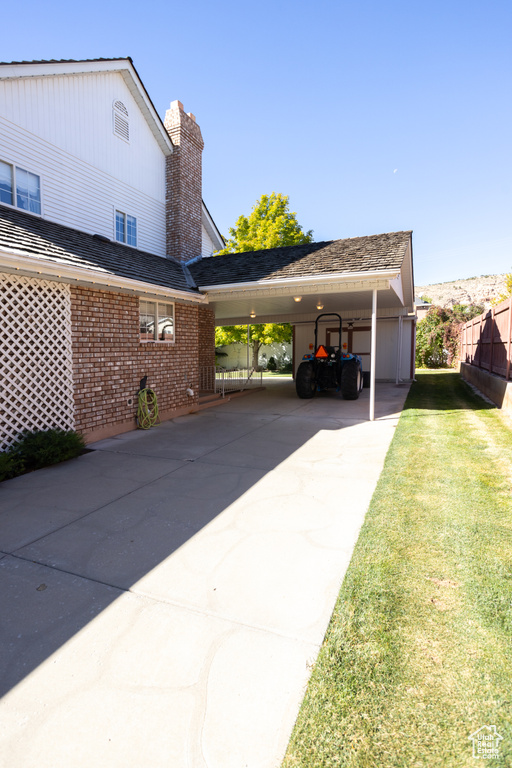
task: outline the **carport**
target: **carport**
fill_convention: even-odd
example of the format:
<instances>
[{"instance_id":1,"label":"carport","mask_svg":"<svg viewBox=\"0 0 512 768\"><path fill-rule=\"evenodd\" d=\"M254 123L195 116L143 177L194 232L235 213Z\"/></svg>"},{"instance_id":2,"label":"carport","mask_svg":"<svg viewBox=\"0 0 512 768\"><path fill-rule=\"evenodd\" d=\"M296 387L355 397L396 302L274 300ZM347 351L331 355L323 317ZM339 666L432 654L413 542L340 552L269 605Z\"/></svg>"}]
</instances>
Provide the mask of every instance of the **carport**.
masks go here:
<instances>
[{"instance_id":1,"label":"carport","mask_svg":"<svg viewBox=\"0 0 512 768\"><path fill-rule=\"evenodd\" d=\"M415 329L412 248L412 231L391 233L218 256L190 264L189 268L199 290L207 294L209 303L215 310L216 325L236 325L256 323L291 323L294 329L294 370L313 339L313 325L318 313L338 313L342 318L348 341L348 349L368 360L371 377L369 419L373 422L375 414L375 385L377 380L411 380L414 376L414 349ZM320 341L324 341L332 326L327 319L321 327Z\"/></svg>"}]
</instances>

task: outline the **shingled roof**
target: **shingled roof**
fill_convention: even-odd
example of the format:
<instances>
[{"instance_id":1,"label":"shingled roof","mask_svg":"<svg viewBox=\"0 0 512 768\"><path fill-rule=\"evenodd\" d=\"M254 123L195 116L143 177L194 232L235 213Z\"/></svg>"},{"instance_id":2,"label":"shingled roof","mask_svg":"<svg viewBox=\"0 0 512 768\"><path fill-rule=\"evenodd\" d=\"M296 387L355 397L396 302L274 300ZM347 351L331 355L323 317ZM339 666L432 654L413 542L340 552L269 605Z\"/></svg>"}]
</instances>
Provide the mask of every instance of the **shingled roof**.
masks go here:
<instances>
[{"instance_id":1,"label":"shingled roof","mask_svg":"<svg viewBox=\"0 0 512 768\"><path fill-rule=\"evenodd\" d=\"M191 288L187 279L187 269L175 261L164 258L93 235L87 234L8 207L0 206L0 250L5 250L55 264L82 269L87 271L104 273L105 277L112 276L139 281L179 291L185 291L197 295L197 291Z\"/></svg>"},{"instance_id":2,"label":"shingled roof","mask_svg":"<svg viewBox=\"0 0 512 768\"><path fill-rule=\"evenodd\" d=\"M265 250L222 255L211 259L204 259L188 266L199 288L213 286L276 280L290 278L310 277L318 275L374 272L392 270L400 270L411 238L411 231L404 231L377 235L290 246Z\"/></svg>"}]
</instances>

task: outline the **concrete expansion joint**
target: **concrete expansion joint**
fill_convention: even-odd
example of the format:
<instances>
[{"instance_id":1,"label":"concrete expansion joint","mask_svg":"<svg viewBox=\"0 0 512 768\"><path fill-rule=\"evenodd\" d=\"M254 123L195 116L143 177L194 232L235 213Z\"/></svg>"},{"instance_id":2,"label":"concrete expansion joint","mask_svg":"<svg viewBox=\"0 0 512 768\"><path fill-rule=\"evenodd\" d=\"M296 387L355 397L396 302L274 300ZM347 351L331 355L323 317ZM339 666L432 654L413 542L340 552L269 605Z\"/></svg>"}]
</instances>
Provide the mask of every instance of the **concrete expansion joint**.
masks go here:
<instances>
[{"instance_id":1,"label":"concrete expansion joint","mask_svg":"<svg viewBox=\"0 0 512 768\"><path fill-rule=\"evenodd\" d=\"M143 591L136 591L130 588L127 592L136 596L150 600L156 604L168 605L183 610L195 615L203 617L207 617L228 623L234 627L238 627L273 636L306 644L317 650L321 647L322 643L317 643L301 638L295 633L287 632L262 624L247 622L226 615L221 612L203 608L196 608L179 601L154 597L150 594Z\"/></svg>"},{"instance_id":2,"label":"concrete expansion joint","mask_svg":"<svg viewBox=\"0 0 512 768\"><path fill-rule=\"evenodd\" d=\"M128 590L101 580L90 577L61 567L55 566L50 563L41 562L30 557L25 557L14 552L9 555L9 556L21 562L29 563L49 570L53 572L60 573L80 579L86 582L94 583L117 591L121 594L127 592Z\"/></svg>"}]
</instances>

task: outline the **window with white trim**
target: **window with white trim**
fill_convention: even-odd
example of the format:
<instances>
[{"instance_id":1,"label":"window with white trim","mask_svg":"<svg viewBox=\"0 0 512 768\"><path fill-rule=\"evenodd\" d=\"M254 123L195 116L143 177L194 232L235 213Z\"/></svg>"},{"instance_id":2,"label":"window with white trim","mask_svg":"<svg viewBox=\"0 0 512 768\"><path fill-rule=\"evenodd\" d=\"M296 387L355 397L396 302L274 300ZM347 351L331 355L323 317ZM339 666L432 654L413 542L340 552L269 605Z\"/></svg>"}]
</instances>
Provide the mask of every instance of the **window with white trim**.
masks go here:
<instances>
[{"instance_id":1,"label":"window with white trim","mask_svg":"<svg viewBox=\"0 0 512 768\"><path fill-rule=\"evenodd\" d=\"M40 177L28 171L0 160L0 202L8 204L33 213L41 215L41 192Z\"/></svg>"},{"instance_id":2,"label":"window with white trim","mask_svg":"<svg viewBox=\"0 0 512 768\"><path fill-rule=\"evenodd\" d=\"M130 139L129 124L129 117L127 107L119 100L115 100L113 103L113 133L128 143Z\"/></svg>"},{"instance_id":3,"label":"window with white trim","mask_svg":"<svg viewBox=\"0 0 512 768\"><path fill-rule=\"evenodd\" d=\"M150 301L140 299L140 342L174 342L175 338L174 331L174 303Z\"/></svg>"},{"instance_id":4,"label":"window with white trim","mask_svg":"<svg viewBox=\"0 0 512 768\"><path fill-rule=\"evenodd\" d=\"M137 222L135 217L127 214L116 209L115 214L115 236L117 241L133 246L137 246Z\"/></svg>"}]
</instances>

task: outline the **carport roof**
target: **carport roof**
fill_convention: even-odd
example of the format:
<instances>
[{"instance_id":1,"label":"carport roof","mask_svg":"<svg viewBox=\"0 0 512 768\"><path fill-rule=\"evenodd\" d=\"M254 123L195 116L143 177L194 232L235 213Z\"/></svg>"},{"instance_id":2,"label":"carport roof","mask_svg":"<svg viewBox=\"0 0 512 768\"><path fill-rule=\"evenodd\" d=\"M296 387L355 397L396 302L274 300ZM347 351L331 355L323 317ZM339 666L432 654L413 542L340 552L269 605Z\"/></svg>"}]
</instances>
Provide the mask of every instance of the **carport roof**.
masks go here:
<instances>
[{"instance_id":1,"label":"carport roof","mask_svg":"<svg viewBox=\"0 0 512 768\"><path fill-rule=\"evenodd\" d=\"M190 270L198 287L203 290L215 286L276 280L327 275L381 272L401 269L411 238L411 231L391 233L290 246L257 251L223 255L210 259L205 259L189 265Z\"/></svg>"}]
</instances>

